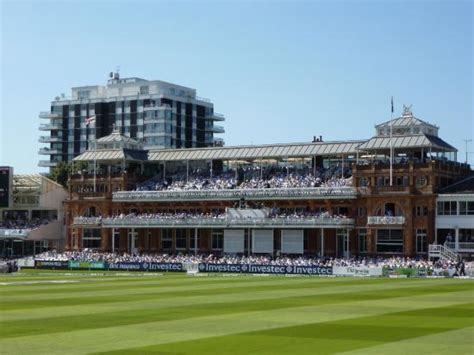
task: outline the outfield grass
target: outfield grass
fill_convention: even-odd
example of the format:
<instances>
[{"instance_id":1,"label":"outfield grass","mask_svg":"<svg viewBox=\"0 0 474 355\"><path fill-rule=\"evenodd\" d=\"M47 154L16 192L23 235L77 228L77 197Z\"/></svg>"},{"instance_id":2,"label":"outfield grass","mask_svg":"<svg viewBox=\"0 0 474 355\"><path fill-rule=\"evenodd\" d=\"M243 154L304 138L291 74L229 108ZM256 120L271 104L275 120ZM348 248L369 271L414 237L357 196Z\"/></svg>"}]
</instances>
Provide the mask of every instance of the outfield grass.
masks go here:
<instances>
[{"instance_id":1,"label":"outfield grass","mask_svg":"<svg viewBox=\"0 0 474 355\"><path fill-rule=\"evenodd\" d=\"M440 279L385 279L282 277L190 277L180 274L166 274L159 276L133 274L97 273L93 275L82 274L42 273L0 276L0 354L7 354L307 354L345 353L352 354L474 354L474 282L470 280Z\"/></svg>"}]
</instances>

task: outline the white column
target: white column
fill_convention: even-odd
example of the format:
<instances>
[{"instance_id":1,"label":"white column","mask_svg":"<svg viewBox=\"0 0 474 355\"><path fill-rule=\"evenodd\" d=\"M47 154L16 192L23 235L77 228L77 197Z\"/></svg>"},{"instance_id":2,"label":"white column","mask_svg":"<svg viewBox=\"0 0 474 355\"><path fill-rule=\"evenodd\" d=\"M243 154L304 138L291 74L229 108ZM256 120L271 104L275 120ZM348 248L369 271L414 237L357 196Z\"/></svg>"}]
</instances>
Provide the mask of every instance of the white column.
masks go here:
<instances>
[{"instance_id":1,"label":"white column","mask_svg":"<svg viewBox=\"0 0 474 355\"><path fill-rule=\"evenodd\" d=\"M115 228L112 228L112 253L116 252L115 251Z\"/></svg>"},{"instance_id":2,"label":"white column","mask_svg":"<svg viewBox=\"0 0 474 355\"><path fill-rule=\"evenodd\" d=\"M197 246L198 242L198 228L195 228L194 239L194 245L195 243L194 251L195 255L197 255L198 245Z\"/></svg>"},{"instance_id":3,"label":"white column","mask_svg":"<svg viewBox=\"0 0 474 355\"><path fill-rule=\"evenodd\" d=\"M323 257L324 255L324 230L325 229L321 228L320 241L320 257Z\"/></svg>"},{"instance_id":4,"label":"white column","mask_svg":"<svg viewBox=\"0 0 474 355\"><path fill-rule=\"evenodd\" d=\"M455 232L455 250L458 251L459 249L459 229L460 228L456 227Z\"/></svg>"},{"instance_id":5,"label":"white column","mask_svg":"<svg viewBox=\"0 0 474 355\"><path fill-rule=\"evenodd\" d=\"M135 249L135 228L132 228L132 234L131 232L132 237L131 242L131 252L133 253Z\"/></svg>"},{"instance_id":6,"label":"white column","mask_svg":"<svg viewBox=\"0 0 474 355\"><path fill-rule=\"evenodd\" d=\"M349 240L350 232L348 227L346 230L346 248L347 250L346 257L349 257L350 255L350 238Z\"/></svg>"}]
</instances>

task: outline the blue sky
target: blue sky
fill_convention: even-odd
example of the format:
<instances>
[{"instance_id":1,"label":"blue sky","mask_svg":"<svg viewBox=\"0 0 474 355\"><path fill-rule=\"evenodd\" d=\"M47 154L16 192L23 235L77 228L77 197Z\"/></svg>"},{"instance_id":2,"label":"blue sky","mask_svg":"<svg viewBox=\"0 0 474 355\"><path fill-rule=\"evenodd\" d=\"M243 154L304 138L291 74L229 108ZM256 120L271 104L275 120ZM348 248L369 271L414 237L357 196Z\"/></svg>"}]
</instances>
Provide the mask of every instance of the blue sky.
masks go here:
<instances>
[{"instance_id":1,"label":"blue sky","mask_svg":"<svg viewBox=\"0 0 474 355\"><path fill-rule=\"evenodd\" d=\"M465 146L464 139L474 139L473 106L473 1L310 1L290 2L268 1L189 1L185 2L145 1L68 1L62 2L1 0L1 88L0 165L13 165L16 173L32 173L46 170L36 165L47 156L39 156L39 112L48 110L50 101L61 92L69 95L71 86L104 84L110 71L120 64L121 75L163 80L196 88L199 96L208 97L215 103L215 111L227 115L225 139L227 145L310 141L314 135L322 135L325 140L368 139L374 134L374 125L390 119L390 96L394 96L396 113L401 113L403 104L413 104L414 115L440 126L440 136L459 149L459 160L464 160ZM473 152L468 160L474 165ZM468 150L474 152L472 141Z\"/></svg>"}]
</instances>

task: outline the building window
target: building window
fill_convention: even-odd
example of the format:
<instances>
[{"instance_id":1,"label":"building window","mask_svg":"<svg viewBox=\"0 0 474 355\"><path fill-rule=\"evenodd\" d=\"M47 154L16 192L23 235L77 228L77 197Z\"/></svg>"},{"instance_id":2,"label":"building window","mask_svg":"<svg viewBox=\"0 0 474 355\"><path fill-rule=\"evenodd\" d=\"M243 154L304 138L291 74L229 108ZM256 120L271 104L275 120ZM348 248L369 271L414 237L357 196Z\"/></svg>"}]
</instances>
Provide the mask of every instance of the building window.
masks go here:
<instances>
[{"instance_id":1,"label":"building window","mask_svg":"<svg viewBox=\"0 0 474 355\"><path fill-rule=\"evenodd\" d=\"M474 215L474 201L460 201L459 204L459 215Z\"/></svg>"},{"instance_id":2,"label":"building window","mask_svg":"<svg viewBox=\"0 0 474 355\"><path fill-rule=\"evenodd\" d=\"M149 93L149 86L140 86L140 95L148 95Z\"/></svg>"},{"instance_id":3,"label":"building window","mask_svg":"<svg viewBox=\"0 0 474 355\"><path fill-rule=\"evenodd\" d=\"M439 201L437 205L438 209L438 215L455 215L457 214L457 210L456 201Z\"/></svg>"},{"instance_id":4,"label":"building window","mask_svg":"<svg viewBox=\"0 0 474 355\"><path fill-rule=\"evenodd\" d=\"M161 240L162 250L168 250L172 249L172 230L170 229L163 229L162 232L162 236Z\"/></svg>"},{"instance_id":5,"label":"building window","mask_svg":"<svg viewBox=\"0 0 474 355\"><path fill-rule=\"evenodd\" d=\"M426 216L427 216L428 212L427 206L416 206L416 210L415 213L417 217Z\"/></svg>"},{"instance_id":6,"label":"building window","mask_svg":"<svg viewBox=\"0 0 474 355\"><path fill-rule=\"evenodd\" d=\"M363 187L369 186L369 179L366 177L361 177L360 180L360 186Z\"/></svg>"},{"instance_id":7,"label":"building window","mask_svg":"<svg viewBox=\"0 0 474 355\"><path fill-rule=\"evenodd\" d=\"M364 207L358 207L357 209L357 213L358 217L365 217L367 214L367 209Z\"/></svg>"},{"instance_id":8,"label":"building window","mask_svg":"<svg viewBox=\"0 0 474 355\"><path fill-rule=\"evenodd\" d=\"M200 239L199 230L195 231L196 230L191 230L190 241L190 250L199 249L200 241ZM197 231L197 239L195 235L195 234ZM196 238L197 240L197 245L196 242Z\"/></svg>"},{"instance_id":9,"label":"building window","mask_svg":"<svg viewBox=\"0 0 474 355\"><path fill-rule=\"evenodd\" d=\"M84 229L82 243L83 248L97 249L101 247L101 242L100 229Z\"/></svg>"},{"instance_id":10,"label":"building window","mask_svg":"<svg viewBox=\"0 0 474 355\"><path fill-rule=\"evenodd\" d=\"M426 253L427 251L427 233L426 229L417 229L416 232L416 252L419 253Z\"/></svg>"},{"instance_id":11,"label":"building window","mask_svg":"<svg viewBox=\"0 0 474 355\"><path fill-rule=\"evenodd\" d=\"M421 186L425 186L427 184L427 180L426 176L417 176L416 179L416 186L421 187Z\"/></svg>"},{"instance_id":12,"label":"building window","mask_svg":"<svg viewBox=\"0 0 474 355\"><path fill-rule=\"evenodd\" d=\"M224 237L223 232L222 230L213 230L212 233L212 249L215 250L222 250L223 248Z\"/></svg>"},{"instance_id":13,"label":"building window","mask_svg":"<svg viewBox=\"0 0 474 355\"><path fill-rule=\"evenodd\" d=\"M186 233L186 229L177 229L176 232L176 249L185 249L187 248Z\"/></svg>"},{"instance_id":14,"label":"building window","mask_svg":"<svg viewBox=\"0 0 474 355\"><path fill-rule=\"evenodd\" d=\"M359 229L358 232L359 251L361 253L367 253L368 251L367 231L366 229Z\"/></svg>"},{"instance_id":15,"label":"building window","mask_svg":"<svg viewBox=\"0 0 474 355\"><path fill-rule=\"evenodd\" d=\"M378 229L377 232L377 253L403 253L403 230L395 229Z\"/></svg>"}]
</instances>

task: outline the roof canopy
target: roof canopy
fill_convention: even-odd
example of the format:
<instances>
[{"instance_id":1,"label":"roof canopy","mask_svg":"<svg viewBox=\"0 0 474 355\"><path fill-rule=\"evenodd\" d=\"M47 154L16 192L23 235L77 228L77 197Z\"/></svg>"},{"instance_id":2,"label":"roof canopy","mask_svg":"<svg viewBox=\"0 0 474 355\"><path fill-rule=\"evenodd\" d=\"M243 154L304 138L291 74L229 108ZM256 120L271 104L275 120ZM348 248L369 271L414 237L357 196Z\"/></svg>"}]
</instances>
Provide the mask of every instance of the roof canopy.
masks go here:
<instances>
[{"instance_id":1,"label":"roof canopy","mask_svg":"<svg viewBox=\"0 0 474 355\"><path fill-rule=\"evenodd\" d=\"M393 136L392 138L393 149L410 149L419 148L430 149L435 152L437 151L446 152L455 152L458 150L440 138L424 134L415 135ZM388 136L376 136L357 147L358 150L368 151L377 150L381 151L390 149L390 142L391 138Z\"/></svg>"}]
</instances>

